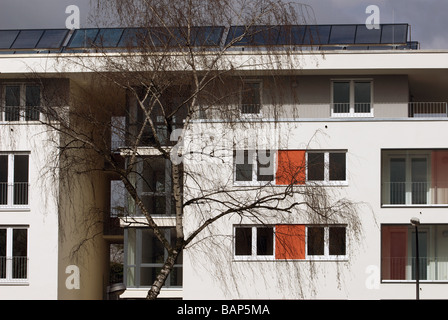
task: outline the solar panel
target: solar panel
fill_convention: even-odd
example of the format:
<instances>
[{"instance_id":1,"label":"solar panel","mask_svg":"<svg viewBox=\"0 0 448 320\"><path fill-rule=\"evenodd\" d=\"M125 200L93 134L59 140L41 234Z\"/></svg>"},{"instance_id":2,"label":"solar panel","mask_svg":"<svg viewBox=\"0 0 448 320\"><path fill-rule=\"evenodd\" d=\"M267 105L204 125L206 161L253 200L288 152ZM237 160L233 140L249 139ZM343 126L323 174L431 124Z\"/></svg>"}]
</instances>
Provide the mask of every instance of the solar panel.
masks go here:
<instances>
[{"instance_id":1,"label":"solar panel","mask_svg":"<svg viewBox=\"0 0 448 320\"><path fill-rule=\"evenodd\" d=\"M123 29L121 28L114 28L110 29L100 29L98 34L94 42L94 45L99 47L108 48L112 48L117 47L123 33Z\"/></svg>"},{"instance_id":2,"label":"solar panel","mask_svg":"<svg viewBox=\"0 0 448 320\"><path fill-rule=\"evenodd\" d=\"M305 33L306 29L306 26L302 26L298 25L300 26L282 26L280 30L278 41L278 45L302 45L303 43Z\"/></svg>"},{"instance_id":3,"label":"solar panel","mask_svg":"<svg viewBox=\"0 0 448 320\"><path fill-rule=\"evenodd\" d=\"M331 27L330 25L309 25L306 27L306 31L304 36L303 43L305 45L324 45L328 44Z\"/></svg>"},{"instance_id":4,"label":"solar panel","mask_svg":"<svg viewBox=\"0 0 448 320\"><path fill-rule=\"evenodd\" d=\"M352 44L355 42L356 26L357 25L335 25L331 27L330 37L329 40L329 44Z\"/></svg>"},{"instance_id":5,"label":"solar panel","mask_svg":"<svg viewBox=\"0 0 448 320\"><path fill-rule=\"evenodd\" d=\"M380 43L381 37L381 28L375 29L369 29L364 25L358 25L357 28L355 42L357 44L375 44Z\"/></svg>"},{"instance_id":6,"label":"solar panel","mask_svg":"<svg viewBox=\"0 0 448 320\"><path fill-rule=\"evenodd\" d=\"M147 35L147 30L145 29L135 28L131 28L129 29L125 29L119 42L117 45L119 47L136 47L140 44L144 42Z\"/></svg>"},{"instance_id":7,"label":"solar panel","mask_svg":"<svg viewBox=\"0 0 448 320\"><path fill-rule=\"evenodd\" d=\"M57 49L61 47L69 31L68 29L55 29L53 30L45 30L44 33L41 38L36 47L36 48L43 49Z\"/></svg>"},{"instance_id":8,"label":"solar panel","mask_svg":"<svg viewBox=\"0 0 448 320\"><path fill-rule=\"evenodd\" d=\"M43 33L43 30L21 30L16 39L11 47L13 49L31 49L35 48L41 37Z\"/></svg>"},{"instance_id":9,"label":"solar panel","mask_svg":"<svg viewBox=\"0 0 448 320\"><path fill-rule=\"evenodd\" d=\"M18 30L4 30L0 31L0 49L10 49L19 32Z\"/></svg>"},{"instance_id":10,"label":"solar panel","mask_svg":"<svg viewBox=\"0 0 448 320\"><path fill-rule=\"evenodd\" d=\"M67 47L70 48L86 48L91 47L99 31L99 29L77 29L73 34Z\"/></svg>"},{"instance_id":11,"label":"solar panel","mask_svg":"<svg viewBox=\"0 0 448 320\"><path fill-rule=\"evenodd\" d=\"M130 47L138 47L142 44L160 48L178 47L186 45L188 36L190 36L189 43L193 46L211 47L220 45L226 28L222 26L198 26L190 29L184 28L131 28L94 28L78 29L71 33L66 29L12 30L0 30L0 53L29 52L61 52L66 40L70 40L66 48L70 51L101 47L108 49ZM317 46L323 50L340 49L355 50L402 49L419 49L419 42L407 43L408 24L390 24L380 25L380 29L369 29L363 24L356 25L298 25L276 26L269 25L241 26L229 26L225 43L227 45L232 42L233 46L261 47L274 46Z\"/></svg>"},{"instance_id":12,"label":"solar panel","mask_svg":"<svg viewBox=\"0 0 448 320\"><path fill-rule=\"evenodd\" d=\"M407 42L407 38L408 26L407 24L395 24L393 25L384 25L382 26L382 30L381 43L386 44L405 43Z\"/></svg>"}]
</instances>

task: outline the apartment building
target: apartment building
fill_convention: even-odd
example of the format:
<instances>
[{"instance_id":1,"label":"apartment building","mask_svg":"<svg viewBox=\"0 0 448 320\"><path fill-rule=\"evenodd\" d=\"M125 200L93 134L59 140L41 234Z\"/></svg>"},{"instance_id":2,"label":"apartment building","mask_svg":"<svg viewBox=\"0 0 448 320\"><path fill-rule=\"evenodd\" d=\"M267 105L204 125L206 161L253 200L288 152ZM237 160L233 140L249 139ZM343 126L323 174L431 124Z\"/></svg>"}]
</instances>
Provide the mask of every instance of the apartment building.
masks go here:
<instances>
[{"instance_id":1,"label":"apartment building","mask_svg":"<svg viewBox=\"0 0 448 320\"><path fill-rule=\"evenodd\" d=\"M421 299L445 299L448 276L448 175L447 110L448 56L446 51L421 50L416 42L409 41L408 24L395 24L371 30L362 25L296 26L293 33L298 50L282 55L282 43L271 43L261 37L244 37L225 54L226 60L241 66L236 74L227 74L219 79L219 90L229 90L225 104L205 107L190 123L183 142L183 168L190 175L182 181L185 190L229 188L235 200L245 203L260 193L277 192L289 187L328 194L327 200L351 204L356 222L334 209L333 219L311 220L304 206L296 206L288 212L268 210L262 219L249 214L232 214L218 220L200 233L178 258L160 294L160 298L206 299L415 299L417 290ZM65 177L59 161L52 165L58 150L59 131L40 123L43 90L67 92L64 103L59 102L61 113L74 108L74 97L92 85L93 72L81 66L61 69L61 57L92 59L93 43L101 34L103 43L108 40L109 55L117 51L130 29L79 29L71 33L66 30L0 31L0 83L1 87L0 214L1 298L102 299L107 297L109 245L113 243L124 244L123 280L126 290L119 295L123 299L144 298L167 254L147 224L143 213L125 194L121 180L113 175L84 175L75 180L83 188L71 188L73 177ZM138 102L124 92L115 92L117 106L111 122L125 129L125 136L112 132L110 138L113 156L126 168L130 154L127 148L141 131L133 181L138 194L158 225L163 226L167 241L174 242L176 225L170 163L150 146L156 138L170 150L176 147L176 141L171 141L162 115L153 115L157 137L146 130ZM222 212L227 200L217 198L213 205L184 207L183 216L186 235L193 232L212 212ZM241 33L241 27L208 29L213 46L224 42ZM181 104L188 92L185 86L167 93L161 99L172 99L171 105ZM101 213L104 224L81 228L76 223L91 217L93 211ZM288 62L275 65L263 63L267 46L276 47L277 59ZM86 237L93 241L74 259L73 247ZM187 114L177 114L170 125L181 128ZM45 77L43 85L30 80L36 72ZM194 197L194 193L183 192L184 202ZM81 282L77 285L73 270L79 270ZM220 154L212 159L193 155ZM41 174L49 168L55 169L48 176ZM301 170L290 173L291 165ZM302 201L295 194L291 201ZM309 40L318 33L318 41Z\"/></svg>"}]
</instances>

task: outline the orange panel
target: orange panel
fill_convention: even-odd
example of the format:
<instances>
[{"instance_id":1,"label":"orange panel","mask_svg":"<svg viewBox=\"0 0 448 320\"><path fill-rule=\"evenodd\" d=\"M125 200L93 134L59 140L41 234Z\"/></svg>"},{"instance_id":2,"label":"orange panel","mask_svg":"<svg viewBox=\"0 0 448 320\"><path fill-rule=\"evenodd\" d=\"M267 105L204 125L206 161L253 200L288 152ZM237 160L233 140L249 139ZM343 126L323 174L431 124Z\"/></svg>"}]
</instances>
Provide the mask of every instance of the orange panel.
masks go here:
<instances>
[{"instance_id":1,"label":"orange panel","mask_svg":"<svg viewBox=\"0 0 448 320\"><path fill-rule=\"evenodd\" d=\"M276 242L275 251L275 259L305 259L305 225L277 225L275 228L275 238Z\"/></svg>"},{"instance_id":2,"label":"orange panel","mask_svg":"<svg viewBox=\"0 0 448 320\"><path fill-rule=\"evenodd\" d=\"M278 150L277 161L276 184L279 185L298 185L305 184L305 180L306 176L305 171L305 150Z\"/></svg>"}]
</instances>

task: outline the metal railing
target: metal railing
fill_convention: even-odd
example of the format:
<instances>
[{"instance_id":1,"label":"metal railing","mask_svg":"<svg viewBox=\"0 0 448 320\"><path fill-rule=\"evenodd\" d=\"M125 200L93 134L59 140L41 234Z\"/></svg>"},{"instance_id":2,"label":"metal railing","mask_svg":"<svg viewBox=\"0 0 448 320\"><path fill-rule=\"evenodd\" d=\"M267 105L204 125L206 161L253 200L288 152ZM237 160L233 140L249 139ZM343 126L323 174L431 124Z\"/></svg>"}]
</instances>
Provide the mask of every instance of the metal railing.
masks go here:
<instances>
[{"instance_id":1,"label":"metal railing","mask_svg":"<svg viewBox=\"0 0 448 320\"><path fill-rule=\"evenodd\" d=\"M409 117L417 118L417 117L440 118L444 118L448 117L448 113L447 102L408 102L409 110Z\"/></svg>"},{"instance_id":2,"label":"metal railing","mask_svg":"<svg viewBox=\"0 0 448 320\"><path fill-rule=\"evenodd\" d=\"M261 105L259 104L242 104L241 107L241 114L247 114L245 115L254 114L259 114L261 110Z\"/></svg>"},{"instance_id":3,"label":"metal railing","mask_svg":"<svg viewBox=\"0 0 448 320\"><path fill-rule=\"evenodd\" d=\"M0 109L0 121L39 121L41 118L41 106L6 106L1 108Z\"/></svg>"},{"instance_id":4,"label":"metal railing","mask_svg":"<svg viewBox=\"0 0 448 320\"><path fill-rule=\"evenodd\" d=\"M6 182L0 182L0 206L23 206L29 204L29 182L18 182L10 184Z\"/></svg>"},{"instance_id":5,"label":"metal railing","mask_svg":"<svg viewBox=\"0 0 448 320\"><path fill-rule=\"evenodd\" d=\"M382 182L382 205L444 205L448 204L448 181L427 181L423 182Z\"/></svg>"},{"instance_id":6,"label":"metal railing","mask_svg":"<svg viewBox=\"0 0 448 320\"><path fill-rule=\"evenodd\" d=\"M382 257L382 280L415 280L416 276L416 257ZM419 257L419 280L438 281L444 281L448 280L448 257Z\"/></svg>"},{"instance_id":7,"label":"metal railing","mask_svg":"<svg viewBox=\"0 0 448 320\"><path fill-rule=\"evenodd\" d=\"M28 256L18 256L12 257L0 256L0 280L12 281L19 279L28 279Z\"/></svg>"}]
</instances>

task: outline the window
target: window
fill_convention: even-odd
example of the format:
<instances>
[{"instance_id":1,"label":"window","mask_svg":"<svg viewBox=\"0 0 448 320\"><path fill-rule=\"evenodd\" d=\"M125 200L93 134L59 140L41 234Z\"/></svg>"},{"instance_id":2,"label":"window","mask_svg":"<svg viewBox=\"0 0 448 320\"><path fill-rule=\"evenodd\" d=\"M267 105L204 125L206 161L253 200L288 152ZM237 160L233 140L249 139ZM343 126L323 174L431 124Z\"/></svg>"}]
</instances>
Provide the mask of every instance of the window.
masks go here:
<instances>
[{"instance_id":1,"label":"window","mask_svg":"<svg viewBox=\"0 0 448 320\"><path fill-rule=\"evenodd\" d=\"M333 183L346 181L346 151L307 151L307 181L318 182L329 182Z\"/></svg>"},{"instance_id":2,"label":"window","mask_svg":"<svg viewBox=\"0 0 448 320\"><path fill-rule=\"evenodd\" d=\"M307 182L317 182L332 185L345 185L347 181L346 170L346 150L340 150L331 151L279 150L275 152L271 150L238 150L234 152L234 178L235 184L244 185L251 185L271 182L277 185L303 185Z\"/></svg>"},{"instance_id":3,"label":"window","mask_svg":"<svg viewBox=\"0 0 448 320\"><path fill-rule=\"evenodd\" d=\"M238 150L234 152L234 173L235 182L240 183L263 182L269 182L274 180L274 152L269 150Z\"/></svg>"},{"instance_id":4,"label":"window","mask_svg":"<svg viewBox=\"0 0 448 320\"><path fill-rule=\"evenodd\" d=\"M0 154L0 208L5 208L29 206L29 154Z\"/></svg>"},{"instance_id":5,"label":"window","mask_svg":"<svg viewBox=\"0 0 448 320\"><path fill-rule=\"evenodd\" d=\"M13 84L4 86L4 114L3 121L18 121L22 120L31 121L38 121L40 118L41 92L41 86L29 84Z\"/></svg>"},{"instance_id":6,"label":"window","mask_svg":"<svg viewBox=\"0 0 448 320\"><path fill-rule=\"evenodd\" d=\"M307 256L314 259L329 258L335 256L346 256L346 228L342 226L308 226L307 229Z\"/></svg>"},{"instance_id":7,"label":"window","mask_svg":"<svg viewBox=\"0 0 448 320\"><path fill-rule=\"evenodd\" d=\"M244 81L242 88L241 95L241 115L252 115L261 113L261 81Z\"/></svg>"},{"instance_id":8,"label":"window","mask_svg":"<svg viewBox=\"0 0 448 320\"><path fill-rule=\"evenodd\" d=\"M235 227L234 232L234 245L235 259L275 259L280 260L285 259L308 260L334 260L347 259L347 242L346 227L341 225L322 226L320 225L286 225L264 226L248 226L240 225Z\"/></svg>"},{"instance_id":9,"label":"window","mask_svg":"<svg viewBox=\"0 0 448 320\"><path fill-rule=\"evenodd\" d=\"M385 205L444 205L448 204L448 150L382 150L382 204Z\"/></svg>"},{"instance_id":10,"label":"window","mask_svg":"<svg viewBox=\"0 0 448 320\"><path fill-rule=\"evenodd\" d=\"M368 80L340 80L332 82L332 116L335 117L358 116L373 116L372 95L372 81Z\"/></svg>"},{"instance_id":11,"label":"window","mask_svg":"<svg viewBox=\"0 0 448 320\"><path fill-rule=\"evenodd\" d=\"M175 208L173 192L171 169L171 162L168 160L161 157L141 157L137 163L136 185L138 194L149 213L153 215L168 215L175 214ZM140 210L137 206L136 213L138 216L142 215Z\"/></svg>"},{"instance_id":12,"label":"window","mask_svg":"<svg viewBox=\"0 0 448 320\"><path fill-rule=\"evenodd\" d=\"M168 254L161 243L156 237L151 229L141 228L127 228L125 231L125 280L127 287L134 288L151 286L161 268L162 268ZM175 262L174 267L163 287L182 287L182 264L183 258L181 253ZM166 239L171 243L176 241L174 227L164 229Z\"/></svg>"},{"instance_id":13,"label":"window","mask_svg":"<svg viewBox=\"0 0 448 320\"><path fill-rule=\"evenodd\" d=\"M27 253L28 241L28 232L26 227L4 227L0 226L0 283L23 282L28 278L28 257Z\"/></svg>"},{"instance_id":14,"label":"window","mask_svg":"<svg viewBox=\"0 0 448 320\"><path fill-rule=\"evenodd\" d=\"M274 251L274 228L267 226L244 226L240 227L235 227L235 256L240 257L252 258L263 257L270 256L268 257L273 257Z\"/></svg>"},{"instance_id":15,"label":"window","mask_svg":"<svg viewBox=\"0 0 448 320\"><path fill-rule=\"evenodd\" d=\"M415 227L409 225L381 225L381 279L384 281L412 281L416 279L416 264L417 260L416 251L416 232ZM445 250L448 246L448 225L444 224L421 224L418 228L419 274L419 279L425 281L442 281L446 282L448 279L448 257Z\"/></svg>"}]
</instances>

